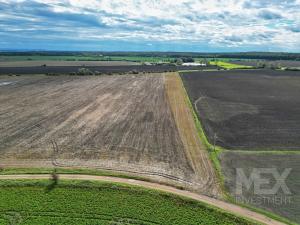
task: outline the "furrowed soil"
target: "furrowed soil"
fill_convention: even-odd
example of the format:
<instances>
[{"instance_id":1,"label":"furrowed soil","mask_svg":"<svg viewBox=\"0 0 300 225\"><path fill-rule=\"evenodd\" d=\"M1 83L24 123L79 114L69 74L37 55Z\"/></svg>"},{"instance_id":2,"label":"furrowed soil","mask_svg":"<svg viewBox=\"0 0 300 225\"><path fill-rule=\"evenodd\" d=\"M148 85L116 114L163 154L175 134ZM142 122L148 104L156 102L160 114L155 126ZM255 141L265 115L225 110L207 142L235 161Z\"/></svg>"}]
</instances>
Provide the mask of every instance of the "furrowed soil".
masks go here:
<instances>
[{"instance_id":1,"label":"furrowed soil","mask_svg":"<svg viewBox=\"0 0 300 225\"><path fill-rule=\"evenodd\" d=\"M197 134L198 133L195 124L191 110L188 105L187 98L181 79L177 72L166 76L166 90L168 97L175 121L179 131L179 134L183 143L186 153L199 180L198 182L202 186L204 190L208 190L212 195L221 197L221 191L218 180L216 176L214 168L210 160L209 155L205 147Z\"/></svg>"},{"instance_id":2,"label":"furrowed soil","mask_svg":"<svg viewBox=\"0 0 300 225\"><path fill-rule=\"evenodd\" d=\"M300 223L300 214L299 210L300 206L300 154L281 154L259 153L245 153L229 152L227 151L222 153L220 157L224 175L225 177L225 185L227 189L231 194L236 202L240 203L249 204L253 206L267 210L287 218L297 223ZM277 171L279 175L282 175L285 169L292 169L286 179L282 180L290 192L290 194L284 192L282 188L274 193L261 194L253 191L255 190L253 184L248 191L245 185L242 190L242 194L237 193L237 168L242 169L242 170L248 179L254 168L265 168ZM254 172L254 182L259 183L259 178L268 179L262 182L270 182L270 184L263 184L261 188L271 190L278 182L272 174L266 174L260 175Z\"/></svg>"},{"instance_id":3,"label":"furrowed soil","mask_svg":"<svg viewBox=\"0 0 300 225\"><path fill-rule=\"evenodd\" d=\"M296 72L265 70L242 70L240 71L221 71L182 73L181 75L188 93L201 120L206 134L210 142L213 143L216 136L216 144L228 149L244 149L255 150L259 149L268 150L276 149L281 150L300 150L300 73Z\"/></svg>"},{"instance_id":4,"label":"furrowed soil","mask_svg":"<svg viewBox=\"0 0 300 225\"><path fill-rule=\"evenodd\" d=\"M132 75L116 76L44 76L40 75L30 76L0 76L0 152L0 166L19 166L42 167L54 165L62 167L86 167L131 172L153 177L157 180L179 184L209 195L215 195L215 189L212 188L215 181L210 179L208 185L203 185L204 176L210 176L213 172L209 167L207 172L199 173L199 167L195 165L195 160L188 154L190 150L185 150L185 145L179 132L172 111L169 105L169 100L165 90L165 75L151 74L136 76ZM208 158L201 158L201 163L205 163Z\"/></svg>"}]
</instances>

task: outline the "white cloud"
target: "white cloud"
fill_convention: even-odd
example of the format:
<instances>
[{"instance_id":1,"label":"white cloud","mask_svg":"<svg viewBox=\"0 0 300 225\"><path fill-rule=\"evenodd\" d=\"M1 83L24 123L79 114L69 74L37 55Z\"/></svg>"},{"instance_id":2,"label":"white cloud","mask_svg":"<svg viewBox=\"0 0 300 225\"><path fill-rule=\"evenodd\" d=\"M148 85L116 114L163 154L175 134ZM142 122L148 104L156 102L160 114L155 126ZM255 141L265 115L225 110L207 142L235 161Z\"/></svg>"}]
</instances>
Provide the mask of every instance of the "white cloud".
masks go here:
<instances>
[{"instance_id":1,"label":"white cloud","mask_svg":"<svg viewBox=\"0 0 300 225\"><path fill-rule=\"evenodd\" d=\"M0 0L0 4L14 4L22 6L22 2L40 3L48 5L47 9L58 16L44 15L52 18L44 25L46 29L60 31L63 27L77 34L79 38L102 39L127 39L131 40L135 38L148 41L158 41L162 40L169 41L185 41L206 42L212 44L231 46L254 45L277 45L283 48L287 45L291 48L299 48L300 33L291 28L299 26L296 21L300 21L300 0L290 1L273 0L268 2L257 0L212 0L208 1L200 0L89 0L44 0L14 1ZM7 14L7 18L18 17L27 17L31 14L32 23L23 27L7 22L6 27L12 25L11 29L31 29L31 27L42 26L44 24L34 24L42 15L40 11L16 11L7 9L0 18ZM78 21L69 21L73 18L80 20L81 16L87 29L82 27ZM68 14L76 14L74 17ZM97 27L98 21L101 26Z\"/></svg>"}]
</instances>

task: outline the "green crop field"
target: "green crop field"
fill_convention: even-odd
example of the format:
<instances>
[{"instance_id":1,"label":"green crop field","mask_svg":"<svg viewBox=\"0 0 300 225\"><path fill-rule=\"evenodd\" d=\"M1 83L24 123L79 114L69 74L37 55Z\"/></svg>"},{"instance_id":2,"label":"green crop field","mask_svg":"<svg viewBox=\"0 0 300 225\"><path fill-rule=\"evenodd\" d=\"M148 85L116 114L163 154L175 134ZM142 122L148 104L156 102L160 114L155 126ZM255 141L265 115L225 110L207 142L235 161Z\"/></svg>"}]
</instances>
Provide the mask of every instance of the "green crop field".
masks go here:
<instances>
[{"instance_id":1,"label":"green crop field","mask_svg":"<svg viewBox=\"0 0 300 225\"><path fill-rule=\"evenodd\" d=\"M183 198L173 195L147 189L118 184L83 181L60 181L55 185L49 181L26 181L1 181L0 186L1 190L0 195L0 224L73 224L150 224L236 224L253 224L253 223L214 208L209 207L199 202Z\"/></svg>"},{"instance_id":2,"label":"green crop field","mask_svg":"<svg viewBox=\"0 0 300 225\"><path fill-rule=\"evenodd\" d=\"M249 69L253 68L252 66L240 65L227 62L221 61L210 61L211 66L212 65L215 65L221 67L225 69Z\"/></svg>"}]
</instances>

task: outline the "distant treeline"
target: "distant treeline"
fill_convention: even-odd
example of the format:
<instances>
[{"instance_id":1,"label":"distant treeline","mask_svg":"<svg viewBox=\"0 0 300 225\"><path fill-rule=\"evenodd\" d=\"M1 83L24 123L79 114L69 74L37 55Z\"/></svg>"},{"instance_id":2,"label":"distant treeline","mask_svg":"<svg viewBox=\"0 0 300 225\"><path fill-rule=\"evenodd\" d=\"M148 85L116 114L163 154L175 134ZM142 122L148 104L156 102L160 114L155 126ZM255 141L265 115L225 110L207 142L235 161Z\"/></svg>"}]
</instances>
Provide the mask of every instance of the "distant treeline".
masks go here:
<instances>
[{"instance_id":1,"label":"distant treeline","mask_svg":"<svg viewBox=\"0 0 300 225\"><path fill-rule=\"evenodd\" d=\"M182 52L85 52L63 51L37 51L15 52L12 51L8 52L0 52L0 56L89 56L93 57L102 56L121 56L144 57L157 57L180 58L184 57L199 58L226 58L247 59L255 59L278 60L300 60L300 53L295 53L273 52L250 52L228 53L204 53Z\"/></svg>"}]
</instances>

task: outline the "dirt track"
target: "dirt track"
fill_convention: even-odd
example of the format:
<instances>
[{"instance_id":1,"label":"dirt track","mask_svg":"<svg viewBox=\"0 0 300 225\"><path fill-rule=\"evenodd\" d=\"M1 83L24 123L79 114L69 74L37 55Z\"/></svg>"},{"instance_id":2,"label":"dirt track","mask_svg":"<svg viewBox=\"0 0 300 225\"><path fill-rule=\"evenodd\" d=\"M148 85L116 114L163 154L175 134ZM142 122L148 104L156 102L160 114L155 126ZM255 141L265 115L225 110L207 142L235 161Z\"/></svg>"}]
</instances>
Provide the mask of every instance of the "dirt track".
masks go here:
<instances>
[{"instance_id":1,"label":"dirt track","mask_svg":"<svg viewBox=\"0 0 300 225\"><path fill-rule=\"evenodd\" d=\"M162 191L167 192L186 197L209 204L239 216L241 216L252 219L264 224L275 225L282 225L283 223L274 220L263 215L249 210L236 205L225 202L212 198L202 195L197 194L187 191L181 190L168 186L149 182L137 180L120 178L114 177L98 176L84 175L59 175L60 179L75 180L89 180L98 181L113 182L122 183L126 184L139 186L143 187ZM51 177L48 175L1 175L0 179L4 180L7 179L48 179Z\"/></svg>"}]
</instances>

